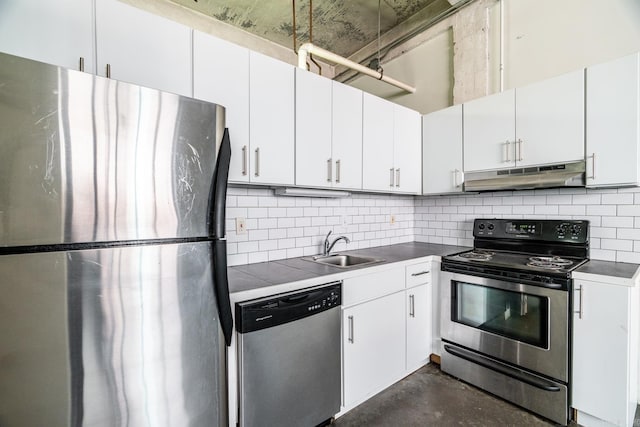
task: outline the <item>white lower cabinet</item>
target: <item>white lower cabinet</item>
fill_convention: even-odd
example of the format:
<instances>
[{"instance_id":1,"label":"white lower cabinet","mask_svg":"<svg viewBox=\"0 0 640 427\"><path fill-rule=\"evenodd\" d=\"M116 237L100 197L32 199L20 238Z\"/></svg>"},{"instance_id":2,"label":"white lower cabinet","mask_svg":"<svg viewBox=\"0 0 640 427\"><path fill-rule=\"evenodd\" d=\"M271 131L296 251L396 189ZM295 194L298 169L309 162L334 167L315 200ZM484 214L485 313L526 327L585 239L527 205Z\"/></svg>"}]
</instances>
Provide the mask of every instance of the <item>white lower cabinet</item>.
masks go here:
<instances>
[{"instance_id":1,"label":"white lower cabinet","mask_svg":"<svg viewBox=\"0 0 640 427\"><path fill-rule=\"evenodd\" d=\"M349 410L430 361L432 336L431 273L433 265L430 260L413 264L346 279L343 283L343 325L343 410Z\"/></svg>"},{"instance_id":2,"label":"white lower cabinet","mask_svg":"<svg viewBox=\"0 0 640 427\"><path fill-rule=\"evenodd\" d=\"M610 425L631 427L638 400L638 330L639 326L638 309L638 288L580 280L575 280L574 285L573 345L572 368L572 407L578 411L577 423L585 426Z\"/></svg>"},{"instance_id":3,"label":"white lower cabinet","mask_svg":"<svg viewBox=\"0 0 640 427\"><path fill-rule=\"evenodd\" d=\"M412 371L420 367L428 362L431 353L432 327L431 317L432 313L431 292L431 284L426 284L406 290L406 310L407 314L406 319L406 367L407 371Z\"/></svg>"},{"instance_id":4,"label":"white lower cabinet","mask_svg":"<svg viewBox=\"0 0 640 427\"><path fill-rule=\"evenodd\" d=\"M404 292L398 292L393 294L348 308L343 310L343 359L344 407L351 407L360 403L401 378L405 367L405 313Z\"/></svg>"}]
</instances>

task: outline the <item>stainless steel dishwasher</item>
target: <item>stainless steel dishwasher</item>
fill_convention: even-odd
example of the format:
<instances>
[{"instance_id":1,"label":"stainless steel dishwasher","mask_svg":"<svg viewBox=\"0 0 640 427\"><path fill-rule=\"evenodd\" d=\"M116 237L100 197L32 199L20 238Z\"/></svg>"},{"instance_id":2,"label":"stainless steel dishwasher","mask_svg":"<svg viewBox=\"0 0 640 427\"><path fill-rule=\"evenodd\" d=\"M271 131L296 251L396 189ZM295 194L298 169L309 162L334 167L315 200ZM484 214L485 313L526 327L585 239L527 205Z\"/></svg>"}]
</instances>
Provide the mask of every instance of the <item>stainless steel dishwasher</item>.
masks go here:
<instances>
[{"instance_id":1,"label":"stainless steel dishwasher","mask_svg":"<svg viewBox=\"0 0 640 427\"><path fill-rule=\"evenodd\" d=\"M341 394L341 329L340 325L341 281L299 291L282 294L236 304L236 318L239 335L239 360L240 426L279 426L312 427L329 421L340 410Z\"/></svg>"}]
</instances>

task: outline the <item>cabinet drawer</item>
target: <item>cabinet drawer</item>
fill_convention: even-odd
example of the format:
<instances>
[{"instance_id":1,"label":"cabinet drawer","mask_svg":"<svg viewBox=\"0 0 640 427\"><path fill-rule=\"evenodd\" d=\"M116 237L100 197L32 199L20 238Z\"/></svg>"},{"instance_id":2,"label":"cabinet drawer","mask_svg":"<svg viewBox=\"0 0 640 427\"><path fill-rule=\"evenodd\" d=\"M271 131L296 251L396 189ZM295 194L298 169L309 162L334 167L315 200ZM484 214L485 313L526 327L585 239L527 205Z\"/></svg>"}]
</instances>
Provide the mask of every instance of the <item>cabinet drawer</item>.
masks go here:
<instances>
[{"instance_id":1,"label":"cabinet drawer","mask_svg":"<svg viewBox=\"0 0 640 427\"><path fill-rule=\"evenodd\" d=\"M343 295L342 305L347 306L376 298L396 292L404 289L404 279L402 267L388 270L371 274L345 279L343 283L342 293Z\"/></svg>"},{"instance_id":2,"label":"cabinet drawer","mask_svg":"<svg viewBox=\"0 0 640 427\"><path fill-rule=\"evenodd\" d=\"M420 285L430 283L431 281L431 274L432 262L424 262L422 263L415 264L406 267L406 287L409 288Z\"/></svg>"}]
</instances>

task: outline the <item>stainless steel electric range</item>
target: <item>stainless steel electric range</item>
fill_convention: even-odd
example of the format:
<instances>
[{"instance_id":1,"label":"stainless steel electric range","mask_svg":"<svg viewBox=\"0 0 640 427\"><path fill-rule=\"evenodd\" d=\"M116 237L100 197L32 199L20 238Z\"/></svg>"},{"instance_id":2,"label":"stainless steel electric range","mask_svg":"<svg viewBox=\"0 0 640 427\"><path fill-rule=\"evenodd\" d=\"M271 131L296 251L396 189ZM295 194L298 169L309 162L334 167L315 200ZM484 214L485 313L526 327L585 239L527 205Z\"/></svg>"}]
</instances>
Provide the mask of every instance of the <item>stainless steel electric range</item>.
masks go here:
<instances>
[{"instance_id":1,"label":"stainless steel electric range","mask_svg":"<svg viewBox=\"0 0 640 427\"><path fill-rule=\"evenodd\" d=\"M441 324L442 338L441 369L448 373L563 425L567 424L569 412L570 368L571 271L588 260L589 242L588 221L560 220L490 219L475 219L473 230L475 249L442 258L442 309Z\"/></svg>"}]
</instances>

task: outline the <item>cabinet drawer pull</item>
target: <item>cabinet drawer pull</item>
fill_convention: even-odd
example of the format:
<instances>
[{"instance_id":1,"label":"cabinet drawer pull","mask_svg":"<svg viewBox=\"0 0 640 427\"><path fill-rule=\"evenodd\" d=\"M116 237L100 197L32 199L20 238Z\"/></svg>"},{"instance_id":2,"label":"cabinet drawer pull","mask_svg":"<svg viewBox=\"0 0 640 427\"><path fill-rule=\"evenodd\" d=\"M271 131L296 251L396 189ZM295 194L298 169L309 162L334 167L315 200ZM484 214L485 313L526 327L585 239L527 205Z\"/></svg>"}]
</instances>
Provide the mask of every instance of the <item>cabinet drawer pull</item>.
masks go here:
<instances>
[{"instance_id":1,"label":"cabinet drawer pull","mask_svg":"<svg viewBox=\"0 0 640 427\"><path fill-rule=\"evenodd\" d=\"M577 311L574 311L575 314L578 314L578 318L582 320L583 314L583 285L580 285L578 289L579 298L578 299L578 304L579 306Z\"/></svg>"},{"instance_id":2,"label":"cabinet drawer pull","mask_svg":"<svg viewBox=\"0 0 640 427\"><path fill-rule=\"evenodd\" d=\"M79 60L79 71L84 72L85 70L85 61L84 57L80 57Z\"/></svg>"},{"instance_id":3,"label":"cabinet drawer pull","mask_svg":"<svg viewBox=\"0 0 640 427\"><path fill-rule=\"evenodd\" d=\"M354 320L353 316L348 316L349 326L349 333L348 340L350 343L354 343Z\"/></svg>"},{"instance_id":4,"label":"cabinet drawer pull","mask_svg":"<svg viewBox=\"0 0 640 427\"><path fill-rule=\"evenodd\" d=\"M260 173L260 151L259 147L255 149L255 174L253 174L257 177L259 177Z\"/></svg>"},{"instance_id":5,"label":"cabinet drawer pull","mask_svg":"<svg viewBox=\"0 0 640 427\"><path fill-rule=\"evenodd\" d=\"M335 181L336 183L340 183L341 177L340 178L341 172L341 162L340 160L336 160L336 177Z\"/></svg>"},{"instance_id":6,"label":"cabinet drawer pull","mask_svg":"<svg viewBox=\"0 0 640 427\"><path fill-rule=\"evenodd\" d=\"M390 187L393 187L394 185L394 168L390 168Z\"/></svg>"},{"instance_id":7,"label":"cabinet drawer pull","mask_svg":"<svg viewBox=\"0 0 640 427\"><path fill-rule=\"evenodd\" d=\"M245 176L247 175L247 147L245 144L242 148L242 175Z\"/></svg>"},{"instance_id":8,"label":"cabinet drawer pull","mask_svg":"<svg viewBox=\"0 0 640 427\"><path fill-rule=\"evenodd\" d=\"M415 296L413 295L409 295L409 299L410 303L409 312L410 317L415 317Z\"/></svg>"},{"instance_id":9,"label":"cabinet drawer pull","mask_svg":"<svg viewBox=\"0 0 640 427\"><path fill-rule=\"evenodd\" d=\"M420 271L422 272L412 273L411 276L414 277L419 276L430 273L430 271Z\"/></svg>"},{"instance_id":10,"label":"cabinet drawer pull","mask_svg":"<svg viewBox=\"0 0 640 427\"><path fill-rule=\"evenodd\" d=\"M503 144L505 148L504 155L505 153L504 160L505 158L504 162L511 162L510 157L510 146L511 142L507 141L504 143Z\"/></svg>"},{"instance_id":11,"label":"cabinet drawer pull","mask_svg":"<svg viewBox=\"0 0 640 427\"><path fill-rule=\"evenodd\" d=\"M330 157L327 161L327 182L332 182L332 160Z\"/></svg>"},{"instance_id":12,"label":"cabinet drawer pull","mask_svg":"<svg viewBox=\"0 0 640 427\"><path fill-rule=\"evenodd\" d=\"M400 186L400 168L396 169L396 187L399 188Z\"/></svg>"},{"instance_id":13,"label":"cabinet drawer pull","mask_svg":"<svg viewBox=\"0 0 640 427\"><path fill-rule=\"evenodd\" d=\"M592 160L592 171L591 176L587 176L587 178L591 179L595 179L595 152L590 156L589 156Z\"/></svg>"},{"instance_id":14,"label":"cabinet drawer pull","mask_svg":"<svg viewBox=\"0 0 640 427\"><path fill-rule=\"evenodd\" d=\"M107 63L106 66L106 76L107 78L111 78L111 65Z\"/></svg>"}]
</instances>

